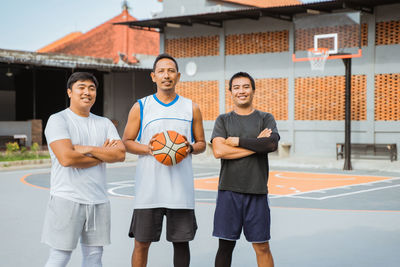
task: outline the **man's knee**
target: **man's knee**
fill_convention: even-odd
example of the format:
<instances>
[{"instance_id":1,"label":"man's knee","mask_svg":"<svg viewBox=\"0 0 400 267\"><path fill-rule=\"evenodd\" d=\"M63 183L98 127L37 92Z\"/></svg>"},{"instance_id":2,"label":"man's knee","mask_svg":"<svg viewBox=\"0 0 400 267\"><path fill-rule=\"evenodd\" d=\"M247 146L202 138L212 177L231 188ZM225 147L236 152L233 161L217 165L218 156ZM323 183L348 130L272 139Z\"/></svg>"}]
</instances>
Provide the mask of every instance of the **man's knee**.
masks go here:
<instances>
[{"instance_id":1,"label":"man's knee","mask_svg":"<svg viewBox=\"0 0 400 267\"><path fill-rule=\"evenodd\" d=\"M151 244L151 242L142 242L135 240L135 245L134 249L137 250L144 251L148 250Z\"/></svg>"},{"instance_id":2,"label":"man's knee","mask_svg":"<svg viewBox=\"0 0 400 267\"><path fill-rule=\"evenodd\" d=\"M48 260L45 266L46 267L63 267L67 265L70 259L72 252L73 251L67 251L50 248L50 252Z\"/></svg>"},{"instance_id":3,"label":"man's knee","mask_svg":"<svg viewBox=\"0 0 400 267\"><path fill-rule=\"evenodd\" d=\"M82 257L83 255L82 263L82 267L101 267L102 265L103 246L88 246L81 244L82 250Z\"/></svg>"},{"instance_id":4,"label":"man's knee","mask_svg":"<svg viewBox=\"0 0 400 267\"><path fill-rule=\"evenodd\" d=\"M267 242L263 243L253 243L253 247L256 253L256 254L261 255L266 255L271 254L269 243L270 242Z\"/></svg>"}]
</instances>

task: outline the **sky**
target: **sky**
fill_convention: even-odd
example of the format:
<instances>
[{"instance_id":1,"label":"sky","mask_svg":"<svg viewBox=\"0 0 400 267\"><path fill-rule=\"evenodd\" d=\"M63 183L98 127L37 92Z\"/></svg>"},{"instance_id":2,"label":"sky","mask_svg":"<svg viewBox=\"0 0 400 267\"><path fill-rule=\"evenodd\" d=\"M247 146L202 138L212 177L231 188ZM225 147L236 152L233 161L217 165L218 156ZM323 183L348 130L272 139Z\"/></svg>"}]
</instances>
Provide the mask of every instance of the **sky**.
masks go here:
<instances>
[{"instance_id":1,"label":"sky","mask_svg":"<svg viewBox=\"0 0 400 267\"><path fill-rule=\"evenodd\" d=\"M121 13L123 0L1 0L0 7L0 49L34 51L43 47L57 40L74 31L80 31L84 33L116 16ZM155 0L128 0L129 9L130 14L138 19L150 19L152 12L158 12L162 11L162 4Z\"/></svg>"}]
</instances>

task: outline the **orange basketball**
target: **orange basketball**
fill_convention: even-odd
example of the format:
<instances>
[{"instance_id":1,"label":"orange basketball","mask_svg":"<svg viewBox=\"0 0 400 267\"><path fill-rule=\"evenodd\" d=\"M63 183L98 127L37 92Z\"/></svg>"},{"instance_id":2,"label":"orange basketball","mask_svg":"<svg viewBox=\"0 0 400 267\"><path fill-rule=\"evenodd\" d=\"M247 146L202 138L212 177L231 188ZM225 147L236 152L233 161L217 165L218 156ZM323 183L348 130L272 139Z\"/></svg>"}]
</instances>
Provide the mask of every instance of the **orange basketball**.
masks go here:
<instances>
[{"instance_id":1,"label":"orange basketball","mask_svg":"<svg viewBox=\"0 0 400 267\"><path fill-rule=\"evenodd\" d=\"M168 130L160 133L156 136L154 141L152 143L153 150L153 154L156 160L165 165L170 166L175 165L182 161L186 157L187 153L186 151L187 149L186 141L184 137L178 133L172 130Z\"/></svg>"}]
</instances>

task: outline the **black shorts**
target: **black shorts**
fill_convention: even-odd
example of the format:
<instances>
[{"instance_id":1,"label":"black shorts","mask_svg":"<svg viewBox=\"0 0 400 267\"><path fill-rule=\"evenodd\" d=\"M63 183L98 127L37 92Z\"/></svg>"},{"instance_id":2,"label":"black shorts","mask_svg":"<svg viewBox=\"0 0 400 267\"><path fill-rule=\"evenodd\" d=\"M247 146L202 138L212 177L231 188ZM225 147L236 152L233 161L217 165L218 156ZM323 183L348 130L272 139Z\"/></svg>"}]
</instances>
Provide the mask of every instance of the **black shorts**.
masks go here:
<instances>
[{"instance_id":1,"label":"black shorts","mask_svg":"<svg viewBox=\"0 0 400 267\"><path fill-rule=\"evenodd\" d=\"M157 208L153 208L149 209L135 209L133 213L131 224L129 231L129 237L134 238L140 242L159 242L162 229L163 217L166 216L167 220L166 228L167 230L166 236L168 241L173 242L185 242L193 240L197 229L197 225L194 210L188 209L179 209Z\"/></svg>"}]
</instances>

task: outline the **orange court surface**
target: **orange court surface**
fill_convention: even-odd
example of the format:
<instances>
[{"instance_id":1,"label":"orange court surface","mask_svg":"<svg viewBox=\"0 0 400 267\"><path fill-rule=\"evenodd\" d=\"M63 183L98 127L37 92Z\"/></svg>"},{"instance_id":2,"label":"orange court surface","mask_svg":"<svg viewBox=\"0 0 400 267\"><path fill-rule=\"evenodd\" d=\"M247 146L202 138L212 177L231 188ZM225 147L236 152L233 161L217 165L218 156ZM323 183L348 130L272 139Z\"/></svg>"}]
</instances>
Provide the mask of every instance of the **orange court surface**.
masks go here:
<instances>
[{"instance_id":1,"label":"orange court surface","mask_svg":"<svg viewBox=\"0 0 400 267\"><path fill-rule=\"evenodd\" d=\"M283 171L270 171L268 186L270 195L290 195L321 190L361 184L372 183L392 179L387 177L369 176L354 175L348 174L336 174L314 173ZM195 188L198 190L207 190L216 191L218 187L218 177L211 177L213 178L197 179L195 181Z\"/></svg>"}]
</instances>

